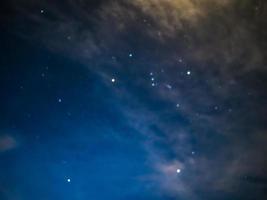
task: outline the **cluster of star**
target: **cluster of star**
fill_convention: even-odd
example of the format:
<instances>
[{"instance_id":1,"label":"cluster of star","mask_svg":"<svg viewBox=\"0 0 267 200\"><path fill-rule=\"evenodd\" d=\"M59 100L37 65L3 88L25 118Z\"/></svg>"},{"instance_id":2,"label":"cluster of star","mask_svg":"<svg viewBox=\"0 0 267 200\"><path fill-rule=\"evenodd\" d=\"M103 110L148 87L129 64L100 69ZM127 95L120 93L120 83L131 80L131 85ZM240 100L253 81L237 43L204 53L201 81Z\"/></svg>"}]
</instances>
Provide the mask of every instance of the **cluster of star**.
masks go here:
<instances>
[{"instance_id":1,"label":"cluster of star","mask_svg":"<svg viewBox=\"0 0 267 200\"><path fill-rule=\"evenodd\" d=\"M160 85L164 87L168 90L172 90L173 88L172 84L170 83L165 83L162 81L161 75L165 73L165 69L162 68L158 71L155 70L148 72L148 76L150 84L150 86L155 87ZM118 81L118 77L114 76L112 76L110 77L110 81L113 85L114 84ZM48 72L48 67L46 67L46 72L41 73L41 77L44 78L47 76ZM189 76L191 75L191 71L189 70L182 72L183 75ZM127 54L129 59L133 59L134 58L133 53L129 53ZM62 97L58 97L57 100L58 103L62 103L63 102L63 98ZM179 174L183 171L182 170L181 168L177 168L176 171L177 174ZM67 178L65 179L67 183L71 183L71 179L69 178ZM180 103L175 104L176 108L180 108ZM180 63L183 63L183 60L181 58L177 61ZM67 115L69 116L72 114L68 112ZM112 57L113 60L117 58L113 56ZM194 153L196 152L192 152L192 155L196 154ZM44 10L42 10L41 13L44 13ZM69 38L70 40L70 35Z\"/></svg>"},{"instance_id":2,"label":"cluster of star","mask_svg":"<svg viewBox=\"0 0 267 200\"><path fill-rule=\"evenodd\" d=\"M153 87L160 86L160 85L165 87L165 88L169 90L173 90L174 89L171 83L164 83L163 81L159 81L162 80L161 75L165 73L165 69L162 68L158 73L156 70L148 72L148 77L150 86ZM186 77L190 77L192 74L191 70L188 69L188 70L181 72L181 75ZM177 168L174 172L178 174L180 174L182 171L183 170L179 167L177 167ZM185 65L185 64L182 58L180 58L178 59L179 65ZM113 84L117 81L117 77L111 77L110 80ZM128 57L132 59L133 58L133 54L129 52ZM176 108L180 108L180 103L175 104ZM195 151L192 151L191 154L192 156L195 155ZM115 57L113 55L112 59L114 60Z\"/></svg>"},{"instance_id":3,"label":"cluster of star","mask_svg":"<svg viewBox=\"0 0 267 200\"><path fill-rule=\"evenodd\" d=\"M150 76L151 84L152 87L156 86L155 79L153 72L150 72Z\"/></svg>"}]
</instances>

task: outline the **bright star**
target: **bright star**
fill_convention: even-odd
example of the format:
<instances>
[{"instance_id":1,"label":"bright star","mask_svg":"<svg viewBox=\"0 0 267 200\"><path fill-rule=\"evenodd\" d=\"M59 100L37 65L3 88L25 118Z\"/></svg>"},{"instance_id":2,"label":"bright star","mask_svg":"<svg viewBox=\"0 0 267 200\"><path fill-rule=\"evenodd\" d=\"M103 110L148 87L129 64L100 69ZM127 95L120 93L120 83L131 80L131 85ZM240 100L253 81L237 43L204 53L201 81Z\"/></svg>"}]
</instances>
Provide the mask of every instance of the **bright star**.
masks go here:
<instances>
[{"instance_id":1,"label":"bright star","mask_svg":"<svg viewBox=\"0 0 267 200\"><path fill-rule=\"evenodd\" d=\"M71 181L70 177L69 179L68 177L67 182L70 183Z\"/></svg>"},{"instance_id":2,"label":"bright star","mask_svg":"<svg viewBox=\"0 0 267 200\"><path fill-rule=\"evenodd\" d=\"M114 83L116 81L115 78L113 78L110 80Z\"/></svg>"},{"instance_id":3,"label":"bright star","mask_svg":"<svg viewBox=\"0 0 267 200\"><path fill-rule=\"evenodd\" d=\"M176 172L179 173L182 171L179 169L177 169Z\"/></svg>"},{"instance_id":4,"label":"bright star","mask_svg":"<svg viewBox=\"0 0 267 200\"><path fill-rule=\"evenodd\" d=\"M187 71L187 75L190 75L191 73L191 71Z\"/></svg>"}]
</instances>

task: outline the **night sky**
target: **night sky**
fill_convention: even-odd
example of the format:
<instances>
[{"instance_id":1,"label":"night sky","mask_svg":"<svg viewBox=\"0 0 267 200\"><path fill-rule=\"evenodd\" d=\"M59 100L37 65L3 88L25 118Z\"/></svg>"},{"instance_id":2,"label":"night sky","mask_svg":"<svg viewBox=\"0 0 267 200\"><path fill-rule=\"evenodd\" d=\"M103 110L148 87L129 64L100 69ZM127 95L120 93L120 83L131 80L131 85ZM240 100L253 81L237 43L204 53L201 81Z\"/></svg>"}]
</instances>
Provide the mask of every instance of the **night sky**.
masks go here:
<instances>
[{"instance_id":1,"label":"night sky","mask_svg":"<svg viewBox=\"0 0 267 200\"><path fill-rule=\"evenodd\" d=\"M267 2L263 0L1 0L0 7L0 200L263 200L267 199Z\"/></svg>"}]
</instances>

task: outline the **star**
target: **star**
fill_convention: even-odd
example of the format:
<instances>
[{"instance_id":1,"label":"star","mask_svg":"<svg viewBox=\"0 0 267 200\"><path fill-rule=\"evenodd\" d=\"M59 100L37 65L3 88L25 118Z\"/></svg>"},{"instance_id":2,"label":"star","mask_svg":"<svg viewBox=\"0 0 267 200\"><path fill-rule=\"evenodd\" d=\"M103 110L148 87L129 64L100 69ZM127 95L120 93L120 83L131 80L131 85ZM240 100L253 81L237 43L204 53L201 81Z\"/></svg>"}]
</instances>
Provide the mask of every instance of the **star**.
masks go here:
<instances>
[{"instance_id":1,"label":"star","mask_svg":"<svg viewBox=\"0 0 267 200\"><path fill-rule=\"evenodd\" d=\"M112 82L114 83L116 81L115 78L112 78L111 81Z\"/></svg>"},{"instance_id":2,"label":"star","mask_svg":"<svg viewBox=\"0 0 267 200\"><path fill-rule=\"evenodd\" d=\"M191 75L191 71L187 71L187 75Z\"/></svg>"},{"instance_id":3,"label":"star","mask_svg":"<svg viewBox=\"0 0 267 200\"><path fill-rule=\"evenodd\" d=\"M67 182L70 183L71 181L70 177L69 179L68 177Z\"/></svg>"},{"instance_id":4,"label":"star","mask_svg":"<svg viewBox=\"0 0 267 200\"><path fill-rule=\"evenodd\" d=\"M178 173L182 172L180 171L182 170L178 168L176 171Z\"/></svg>"},{"instance_id":5,"label":"star","mask_svg":"<svg viewBox=\"0 0 267 200\"><path fill-rule=\"evenodd\" d=\"M41 10L40 13L44 13L44 10Z\"/></svg>"},{"instance_id":6,"label":"star","mask_svg":"<svg viewBox=\"0 0 267 200\"><path fill-rule=\"evenodd\" d=\"M172 86L168 84L166 84L166 86L168 89L172 89Z\"/></svg>"},{"instance_id":7,"label":"star","mask_svg":"<svg viewBox=\"0 0 267 200\"><path fill-rule=\"evenodd\" d=\"M129 57L132 57L134 55L131 53L130 52Z\"/></svg>"},{"instance_id":8,"label":"star","mask_svg":"<svg viewBox=\"0 0 267 200\"><path fill-rule=\"evenodd\" d=\"M58 102L61 103L62 101L61 97L60 99L59 97Z\"/></svg>"}]
</instances>

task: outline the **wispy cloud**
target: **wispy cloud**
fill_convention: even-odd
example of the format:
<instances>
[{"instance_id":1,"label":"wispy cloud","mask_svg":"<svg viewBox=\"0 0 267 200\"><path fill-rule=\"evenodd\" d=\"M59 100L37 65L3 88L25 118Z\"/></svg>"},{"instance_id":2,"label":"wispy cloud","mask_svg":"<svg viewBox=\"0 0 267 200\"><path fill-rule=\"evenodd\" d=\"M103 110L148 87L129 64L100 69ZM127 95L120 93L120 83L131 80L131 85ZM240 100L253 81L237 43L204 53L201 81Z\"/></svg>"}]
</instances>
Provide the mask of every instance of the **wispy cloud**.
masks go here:
<instances>
[{"instance_id":1,"label":"wispy cloud","mask_svg":"<svg viewBox=\"0 0 267 200\"><path fill-rule=\"evenodd\" d=\"M17 147L17 141L11 136L7 135L3 135L1 136L0 137L0 152L4 152L15 148Z\"/></svg>"},{"instance_id":2,"label":"wispy cloud","mask_svg":"<svg viewBox=\"0 0 267 200\"><path fill-rule=\"evenodd\" d=\"M263 116L260 105L252 107L253 100L248 95L249 91L253 91L257 99L257 90L249 85L244 78L249 78L252 72L263 71L267 51L263 50L258 32L261 15L260 10L256 10L257 6L249 6L249 11L239 0L205 0L201 1L191 0L137 0L135 1L111 1L101 2L93 10L86 1L65 1L67 10L59 9L58 5L53 5L47 1L43 4L39 4L32 0L15 6L33 25L31 31L23 29L25 35L30 35L54 51L66 54L100 75L105 81L106 85L116 93L121 103L121 111L125 117L128 124L146 138L144 144L148 154L148 161L155 171L149 178L157 180L162 190L194 199L199 190L229 191L239 184L240 177L253 173L257 167L263 165L265 149L262 141L267 141L265 132L254 127L250 121ZM11 149L16 146L16 141L11 137L0 138L0 151ZM148 101L137 95L137 90L152 95L166 106L160 108L150 105L157 101ZM133 58L134 62L125 62L131 48L141 50L141 55ZM110 81L113 73L132 75L131 78L121 76L117 87ZM148 73L152 70L158 83L152 91ZM196 155L192 155L194 148L193 142L197 148ZM254 159L260 164L255 165L249 161ZM192 70L190 76L185 73L188 69ZM32 13L32 6L36 7L36 13ZM177 168L181 169L181 174L177 175ZM44 14L37 11L45 8ZM134 89L128 89L129 82ZM185 172L188 178L182 177ZM204 147L209 152L204 152ZM176 107L177 102L180 106Z\"/></svg>"}]
</instances>

